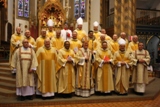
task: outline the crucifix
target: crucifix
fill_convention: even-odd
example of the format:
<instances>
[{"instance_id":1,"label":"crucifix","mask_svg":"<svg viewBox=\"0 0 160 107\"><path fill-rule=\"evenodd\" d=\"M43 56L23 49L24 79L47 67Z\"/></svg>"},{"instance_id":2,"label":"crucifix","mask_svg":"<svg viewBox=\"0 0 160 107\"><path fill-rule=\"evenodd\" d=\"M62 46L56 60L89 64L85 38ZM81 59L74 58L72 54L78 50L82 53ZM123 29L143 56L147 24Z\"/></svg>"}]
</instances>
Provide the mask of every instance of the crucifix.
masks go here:
<instances>
[{"instance_id":1,"label":"crucifix","mask_svg":"<svg viewBox=\"0 0 160 107\"><path fill-rule=\"evenodd\" d=\"M65 7L64 8L66 12L66 17L68 20L69 10L70 9L72 8L69 6L69 0L65 0Z\"/></svg>"}]
</instances>

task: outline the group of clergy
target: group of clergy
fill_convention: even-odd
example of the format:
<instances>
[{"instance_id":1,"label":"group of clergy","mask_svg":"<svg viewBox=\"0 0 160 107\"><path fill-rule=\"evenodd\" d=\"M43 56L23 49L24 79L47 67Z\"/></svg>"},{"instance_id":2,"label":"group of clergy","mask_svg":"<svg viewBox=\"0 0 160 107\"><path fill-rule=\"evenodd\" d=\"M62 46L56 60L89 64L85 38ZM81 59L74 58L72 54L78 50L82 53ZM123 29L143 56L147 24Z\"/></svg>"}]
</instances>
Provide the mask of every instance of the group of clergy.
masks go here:
<instances>
[{"instance_id":1,"label":"group of clergy","mask_svg":"<svg viewBox=\"0 0 160 107\"><path fill-rule=\"evenodd\" d=\"M122 32L119 37L115 34L111 37L107 35L105 29L98 30L99 23L96 20L93 24L93 31L91 30L87 34L82 28L83 22L83 18L77 18L77 29L72 32L72 31L68 29L68 24L64 24L64 28L62 30L58 30L54 31L53 26L54 24L52 20L48 20L48 30L44 29L41 30L41 34L35 41L31 36L29 29L25 31L25 36L21 35L21 28L19 27L16 28L16 33L12 35L11 39L10 56L10 64L13 69L12 73L16 73L16 92L17 96L20 96L20 100L22 101L26 99L32 99L34 94L42 96L43 99L52 98L54 97L56 92L64 97L72 97L73 93L78 96L84 97L88 97L95 93L98 94L111 95L113 91L120 95L127 95L128 93L130 78L135 87L134 86L135 91L139 94L144 94L145 90L145 86L148 82L148 74L147 67L150 62L150 56L147 50L143 50L143 43L138 42L138 36L134 35L130 43L126 38L126 33Z\"/></svg>"}]
</instances>

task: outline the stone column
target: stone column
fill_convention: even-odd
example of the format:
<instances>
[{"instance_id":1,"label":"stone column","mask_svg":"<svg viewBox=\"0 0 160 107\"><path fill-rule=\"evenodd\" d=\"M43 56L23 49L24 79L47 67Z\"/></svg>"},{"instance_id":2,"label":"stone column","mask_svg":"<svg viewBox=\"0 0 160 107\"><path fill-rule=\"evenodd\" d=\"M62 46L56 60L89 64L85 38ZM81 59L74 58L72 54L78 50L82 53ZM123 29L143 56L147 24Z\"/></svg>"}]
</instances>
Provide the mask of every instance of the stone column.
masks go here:
<instances>
[{"instance_id":1,"label":"stone column","mask_svg":"<svg viewBox=\"0 0 160 107\"><path fill-rule=\"evenodd\" d=\"M135 19L136 15L136 0L115 0L114 13L114 33L119 34L122 32L126 32L127 36L133 35L137 32L135 32L136 23Z\"/></svg>"}]
</instances>

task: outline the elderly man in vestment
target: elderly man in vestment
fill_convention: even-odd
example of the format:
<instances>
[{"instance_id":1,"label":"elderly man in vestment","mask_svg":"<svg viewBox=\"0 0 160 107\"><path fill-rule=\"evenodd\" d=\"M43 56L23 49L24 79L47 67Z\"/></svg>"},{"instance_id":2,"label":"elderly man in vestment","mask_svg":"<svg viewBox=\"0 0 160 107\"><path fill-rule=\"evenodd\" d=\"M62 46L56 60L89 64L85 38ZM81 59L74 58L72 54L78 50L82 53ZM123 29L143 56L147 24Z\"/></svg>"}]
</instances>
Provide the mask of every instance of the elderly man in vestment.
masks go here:
<instances>
[{"instance_id":1,"label":"elderly man in vestment","mask_svg":"<svg viewBox=\"0 0 160 107\"><path fill-rule=\"evenodd\" d=\"M97 40L100 38L101 34L102 33L98 30L99 24L96 20L93 24L93 34Z\"/></svg>"},{"instance_id":2,"label":"elderly man in vestment","mask_svg":"<svg viewBox=\"0 0 160 107\"><path fill-rule=\"evenodd\" d=\"M44 44L45 39L47 39L46 32L46 30L45 29L41 29L41 34L36 40L36 50L35 51L39 50L37 49L43 46Z\"/></svg>"},{"instance_id":3,"label":"elderly man in vestment","mask_svg":"<svg viewBox=\"0 0 160 107\"><path fill-rule=\"evenodd\" d=\"M102 45L101 45L103 41L107 41L107 47L110 51L111 49L110 42L106 40L105 36L107 36L105 34L101 34L100 37L99 41L98 39L97 42L97 49L100 49Z\"/></svg>"},{"instance_id":4,"label":"elderly man in vestment","mask_svg":"<svg viewBox=\"0 0 160 107\"><path fill-rule=\"evenodd\" d=\"M36 68L38 65L36 55L33 49L31 48L29 48L29 43L27 39L24 39L23 42L23 46L17 49L14 54L12 59L11 66L16 69L16 95L19 96L21 101L25 100L26 97L27 99L31 100L34 98L32 97L35 93L35 88L34 73L36 69Z\"/></svg>"},{"instance_id":5,"label":"elderly man in vestment","mask_svg":"<svg viewBox=\"0 0 160 107\"><path fill-rule=\"evenodd\" d=\"M134 35L131 42L128 44L128 48L127 51L132 52L133 52L138 49L138 42L139 44L138 40L138 36L136 35Z\"/></svg>"},{"instance_id":6,"label":"elderly man in vestment","mask_svg":"<svg viewBox=\"0 0 160 107\"><path fill-rule=\"evenodd\" d=\"M75 30L77 33L77 39L81 41L82 39L83 38L88 35L87 34L82 28L83 28L83 19L81 17L77 19L77 29Z\"/></svg>"},{"instance_id":7,"label":"elderly man in vestment","mask_svg":"<svg viewBox=\"0 0 160 107\"><path fill-rule=\"evenodd\" d=\"M53 29L54 25L54 23L52 19L50 19L47 21L48 29L46 33L46 36L51 39L53 37L55 37L56 33Z\"/></svg>"},{"instance_id":8,"label":"elderly man in vestment","mask_svg":"<svg viewBox=\"0 0 160 107\"><path fill-rule=\"evenodd\" d=\"M91 63L92 57L92 51L88 49L88 42L87 38L83 40L83 48L80 48L77 54L76 55L77 59L78 58L77 68L76 79L76 89L75 93L77 96L88 97L92 94L94 94L94 85L93 81L92 66L92 61Z\"/></svg>"},{"instance_id":9,"label":"elderly man in vestment","mask_svg":"<svg viewBox=\"0 0 160 107\"><path fill-rule=\"evenodd\" d=\"M125 41L125 50L127 50L128 46L128 39L125 37L127 36L125 32L121 32L120 34L120 38L119 36L118 41L121 39L124 39Z\"/></svg>"},{"instance_id":10,"label":"elderly man in vestment","mask_svg":"<svg viewBox=\"0 0 160 107\"><path fill-rule=\"evenodd\" d=\"M107 40L107 43L112 41L112 38L110 36L106 34L106 31L103 27L101 30L102 35L103 34L105 34L105 40Z\"/></svg>"},{"instance_id":11,"label":"elderly man in vestment","mask_svg":"<svg viewBox=\"0 0 160 107\"><path fill-rule=\"evenodd\" d=\"M150 61L150 56L148 51L143 49L144 47L143 43L138 43L138 50L134 51L133 54L133 65L134 65L132 77L132 83L134 83L134 89L137 94L143 95L145 92L145 85L148 84L148 75L147 66L149 65Z\"/></svg>"},{"instance_id":12,"label":"elderly man in vestment","mask_svg":"<svg viewBox=\"0 0 160 107\"><path fill-rule=\"evenodd\" d=\"M132 60L131 62L132 56L132 54L131 54L125 50L125 43L126 43L124 39L121 39L117 42L119 42L119 51L115 52L113 59L116 67L115 70L116 68L115 75L116 80L115 83L115 91L116 91L118 95L126 95L128 94L129 82L130 72L130 68L132 65Z\"/></svg>"},{"instance_id":13,"label":"elderly man in vestment","mask_svg":"<svg viewBox=\"0 0 160 107\"><path fill-rule=\"evenodd\" d=\"M62 48L63 48L64 44L64 40L61 36L61 32L62 31L58 30L56 32L56 37L54 37L51 39L51 43L52 47L54 47L58 50Z\"/></svg>"},{"instance_id":14,"label":"elderly man in vestment","mask_svg":"<svg viewBox=\"0 0 160 107\"><path fill-rule=\"evenodd\" d=\"M80 48L82 47L82 42L81 41L77 39L77 32L75 31L73 31L72 35L72 39L70 41L70 49L72 49L76 54L79 49Z\"/></svg>"},{"instance_id":15,"label":"elderly man in vestment","mask_svg":"<svg viewBox=\"0 0 160 107\"><path fill-rule=\"evenodd\" d=\"M110 42L111 50L112 54L113 54L117 51L119 50L118 38L117 34L114 34L112 38L114 39Z\"/></svg>"},{"instance_id":16,"label":"elderly man in vestment","mask_svg":"<svg viewBox=\"0 0 160 107\"><path fill-rule=\"evenodd\" d=\"M29 43L29 47L35 49L36 42L35 41L33 37L31 37L31 33L30 30L26 30L25 33L25 39L27 39Z\"/></svg>"},{"instance_id":17,"label":"elderly man in vestment","mask_svg":"<svg viewBox=\"0 0 160 107\"><path fill-rule=\"evenodd\" d=\"M58 81L57 85L58 89L58 93L62 94L63 97L72 97L72 93L75 92L75 73L74 66L76 62L75 61L75 55L74 51L70 49L70 43L69 41L65 41L64 44L64 48L60 49L58 55L58 62L57 75Z\"/></svg>"},{"instance_id":18,"label":"elderly man in vestment","mask_svg":"<svg viewBox=\"0 0 160 107\"><path fill-rule=\"evenodd\" d=\"M21 33L21 28L19 27L16 28L16 33L15 33L11 36L10 45L10 54L9 61L10 65L12 61L12 57L14 53L16 50L17 49L22 46L22 42L24 38L24 37ZM15 74L16 72L15 68L14 70L13 68L12 74Z\"/></svg>"},{"instance_id":19,"label":"elderly man in vestment","mask_svg":"<svg viewBox=\"0 0 160 107\"><path fill-rule=\"evenodd\" d=\"M113 63L113 56L111 52L107 47L107 42L105 41L102 42L102 47L98 50L97 51L96 56L96 60L99 66L98 67L96 75L96 91L101 93L102 94L106 95L107 94L112 94L110 93L114 90L113 75L112 67Z\"/></svg>"},{"instance_id":20,"label":"elderly man in vestment","mask_svg":"<svg viewBox=\"0 0 160 107\"><path fill-rule=\"evenodd\" d=\"M70 40L72 37L72 31L68 28L68 24L66 23L65 22L64 27L61 31L61 37L65 40Z\"/></svg>"},{"instance_id":21,"label":"elderly man in vestment","mask_svg":"<svg viewBox=\"0 0 160 107\"><path fill-rule=\"evenodd\" d=\"M52 47L51 48L50 40L48 37L44 42L44 46L39 48L36 53L37 58L38 62L38 68L36 74L37 72L38 79L36 94L38 95L42 95L42 99L53 98L54 98L55 92L57 92L56 79L56 68L57 58L56 49Z\"/></svg>"}]
</instances>

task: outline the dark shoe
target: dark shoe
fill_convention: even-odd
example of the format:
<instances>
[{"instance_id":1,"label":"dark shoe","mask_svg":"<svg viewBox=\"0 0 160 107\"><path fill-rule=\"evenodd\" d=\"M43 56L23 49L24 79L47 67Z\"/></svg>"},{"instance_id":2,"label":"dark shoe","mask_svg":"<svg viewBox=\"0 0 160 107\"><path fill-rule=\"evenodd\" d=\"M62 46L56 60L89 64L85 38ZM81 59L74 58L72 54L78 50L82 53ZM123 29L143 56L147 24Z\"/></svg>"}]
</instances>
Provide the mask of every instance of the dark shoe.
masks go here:
<instances>
[{"instance_id":1,"label":"dark shoe","mask_svg":"<svg viewBox=\"0 0 160 107\"><path fill-rule=\"evenodd\" d=\"M143 96L144 94L145 93L137 92L136 91L136 95Z\"/></svg>"},{"instance_id":2,"label":"dark shoe","mask_svg":"<svg viewBox=\"0 0 160 107\"><path fill-rule=\"evenodd\" d=\"M63 94L63 96L62 94L63 98L72 98L72 94Z\"/></svg>"},{"instance_id":3,"label":"dark shoe","mask_svg":"<svg viewBox=\"0 0 160 107\"><path fill-rule=\"evenodd\" d=\"M118 96L127 96L129 94L127 93L117 93Z\"/></svg>"},{"instance_id":4,"label":"dark shoe","mask_svg":"<svg viewBox=\"0 0 160 107\"><path fill-rule=\"evenodd\" d=\"M46 100L48 98L46 97L42 97L43 100Z\"/></svg>"},{"instance_id":5,"label":"dark shoe","mask_svg":"<svg viewBox=\"0 0 160 107\"><path fill-rule=\"evenodd\" d=\"M16 76L16 73L12 73L13 76Z\"/></svg>"},{"instance_id":6,"label":"dark shoe","mask_svg":"<svg viewBox=\"0 0 160 107\"><path fill-rule=\"evenodd\" d=\"M42 96L40 95L36 95L36 98L42 98Z\"/></svg>"},{"instance_id":7,"label":"dark shoe","mask_svg":"<svg viewBox=\"0 0 160 107\"><path fill-rule=\"evenodd\" d=\"M23 97L22 95L20 98L20 101L24 101L25 99L24 95Z\"/></svg>"},{"instance_id":8,"label":"dark shoe","mask_svg":"<svg viewBox=\"0 0 160 107\"><path fill-rule=\"evenodd\" d=\"M108 93L104 93L104 96L111 96L112 94L112 92Z\"/></svg>"},{"instance_id":9,"label":"dark shoe","mask_svg":"<svg viewBox=\"0 0 160 107\"><path fill-rule=\"evenodd\" d=\"M33 100L33 96L27 96L25 97L29 100Z\"/></svg>"},{"instance_id":10,"label":"dark shoe","mask_svg":"<svg viewBox=\"0 0 160 107\"><path fill-rule=\"evenodd\" d=\"M50 98L50 99L54 99L56 97L53 96L51 97Z\"/></svg>"}]
</instances>

